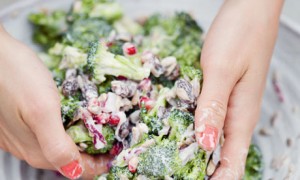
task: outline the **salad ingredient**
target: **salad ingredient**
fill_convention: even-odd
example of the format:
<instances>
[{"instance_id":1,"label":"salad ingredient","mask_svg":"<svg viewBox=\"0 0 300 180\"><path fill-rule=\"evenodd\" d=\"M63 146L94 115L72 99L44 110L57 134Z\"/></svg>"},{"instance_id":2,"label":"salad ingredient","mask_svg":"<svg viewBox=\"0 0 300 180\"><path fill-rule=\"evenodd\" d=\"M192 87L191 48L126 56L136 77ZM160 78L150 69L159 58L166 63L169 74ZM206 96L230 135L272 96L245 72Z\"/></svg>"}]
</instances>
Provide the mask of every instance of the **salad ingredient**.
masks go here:
<instances>
[{"instance_id":1,"label":"salad ingredient","mask_svg":"<svg viewBox=\"0 0 300 180\"><path fill-rule=\"evenodd\" d=\"M171 16L166 16L157 14L149 17L141 24L124 16L119 4L111 0L76 0L68 13L61 11L35 13L30 15L29 19L35 27L34 39L44 47L44 51L40 56L51 72L61 94L61 102L62 118L66 131L77 145L80 151L93 155L108 153L116 157L110 165L110 173L99 176L99 179L191 179L203 179L214 172L215 166L208 164L211 154L200 149L195 139L194 122L194 114L196 107L196 100L200 93L203 75L199 64L202 42L202 30L191 16L184 12L179 12ZM256 177L260 177L260 167L258 151L251 149L248 156L246 178L254 173ZM205 143L208 137L203 137Z\"/></svg>"}]
</instances>

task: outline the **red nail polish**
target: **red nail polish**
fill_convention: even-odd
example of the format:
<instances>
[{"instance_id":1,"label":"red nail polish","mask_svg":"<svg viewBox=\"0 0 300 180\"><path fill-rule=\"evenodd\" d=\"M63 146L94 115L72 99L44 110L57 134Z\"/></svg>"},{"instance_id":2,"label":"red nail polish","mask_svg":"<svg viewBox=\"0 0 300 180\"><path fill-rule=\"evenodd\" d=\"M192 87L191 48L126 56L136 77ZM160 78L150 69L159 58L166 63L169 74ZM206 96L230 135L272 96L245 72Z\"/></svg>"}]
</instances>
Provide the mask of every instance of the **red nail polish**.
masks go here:
<instances>
[{"instance_id":1,"label":"red nail polish","mask_svg":"<svg viewBox=\"0 0 300 180\"><path fill-rule=\"evenodd\" d=\"M76 160L62 167L61 166L61 170L63 174L64 175L68 178L71 179L75 179L79 178L82 174L82 170L83 171L81 166L78 161L79 160Z\"/></svg>"},{"instance_id":2,"label":"red nail polish","mask_svg":"<svg viewBox=\"0 0 300 180\"><path fill-rule=\"evenodd\" d=\"M198 133L198 142L205 150L210 151L214 150L217 144L218 133L218 129L217 128L210 125L205 125L205 129L203 131Z\"/></svg>"}]
</instances>

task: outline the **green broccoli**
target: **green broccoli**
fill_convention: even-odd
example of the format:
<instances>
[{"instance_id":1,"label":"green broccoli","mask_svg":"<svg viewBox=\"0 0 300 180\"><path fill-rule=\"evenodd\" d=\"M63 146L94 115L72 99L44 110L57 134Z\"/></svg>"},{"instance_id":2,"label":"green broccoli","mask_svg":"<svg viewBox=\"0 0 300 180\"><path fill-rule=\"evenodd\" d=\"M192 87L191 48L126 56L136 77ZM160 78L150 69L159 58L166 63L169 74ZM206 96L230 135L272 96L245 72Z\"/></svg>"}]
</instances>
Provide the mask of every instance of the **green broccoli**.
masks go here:
<instances>
[{"instance_id":1,"label":"green broccoli","mask_svg":"<svg viewBox=\"0 0 300 180\"><path fill-rule=\"evenodd\" d=\"M244 180L254 180L252 179L258 180L262 179L262 173L263 165L262 158L262 154L258 147L257 146L252 144L253 145L250 145L248 154L246 162L246 166L245 171Z\"/></svg>"},{"instance_id":2,"label":"green broccoli","mask_svg":"<svg viewBox=\"0 0 300 180\"><path fill-rule=\"evenodd\" d=\"M80 6L76 6L76 4L74 5L72 11L74 17L79 16L87 18L97 18L104 19L108 21L114 21L119 19L122 17L123 13L122 9L119 3L117 3L111 0L82 0Z\"/></svg>"},{"instance_id":3,"label":"green broccoli","mask_svg":"<svg viewBox=\"0 0 300 180\"><path fill-rule=\"evenodd\" d=\"M92 42L97 40L101 38L106 38L112 30L112 27L107 21L99 19L93 18L83 19L85 18L80 18L72 23L69 28L69 30L64 37L64 42L71 45L85 50L89 47L89 42Z\"/></svg>"},{"instance_id":4,"label":"green broccoli","mask_svg":"<svg viewBox=\"0 0 300 180\"><path fill-rule=\"evenodd\" d=\"M74 143L78 144L76 143L88 142L92 142L92 138L89 134L88 130L87 129L84 125L83 123L79 123L75 125L73 125L69 128L66 130L67 134L71 137L74 142Z\"/></svg>"},{"instance_id":5,"label":"green broccoli","mask_svg":"<svg viewBox=\"0 0 300 180\"><path fill-rule=\"evenodd\" d=\"M150 74L150 70L138 65L129 59L123 56L119 55L115 55L109 52L108 52L107 48L104 44L100 44L98 42L94 43L91 43L90 48L88 54L87 63L88 67L92 73L93 78L97 81L102 82L106 80L106 75L121 76L127 77L127 78L135 80L141 80L148 77Z\"/></svg>"},{"instance_id":6,"label":"green broccoli","mask_svg":"<svg viewBox=\"0 0 300 180\"><path fill-rule=\"evenodd\" d=\"M113 24L114 27L117 32L117 33L122 34L126 34L133 35L142 34L143 30L141 26L141 25L129 18L123 17L123 18L117 21Z\"/></svg>"},{"instance_id":7,"label":"green broccoli","mask_svg":"<svg viewBox=\"0 0 300 180\"><path fill-rule=\"evenodd\" d=\"M176 171L174 175L174 180L203 180L206 174L206 161L205 152L201 150L197 150L199 151L196 153L194 158L190 161L183 167Z\"/></svg>"},{"instance_id":8,"label":"green broccoli","mask_svg":"<svg viewBox=\"0 0 300 180\"><path fill-rule=\"evenodd\" d=\"M123 44L127 42L126 41L120 40L116 40L110 43L112 44L108 47L109 49L108 48L109 52L110 52L117 55L124 55L123 50Z\"/></svg>"},{"instance_id":9,"label":"green broccoli","mask_svg":"<svg viewBox=\"0 0 300 180\"><path fill-rule=\"evenodd\" d=\"M129 171L128 167L123 167L113 166L110 170L110 171L106 178L108 179L106 180L120 180L122 176L129 178L127 179L132 179L134 175Z\"/></svg>"},{"instance_id":10,"label":"green broccoli","mask_svg":"<svg viewBox=\"0 0 300 180\"><path fill-rule=\"evenodd\" d=\"M80 102L76 99L71 97L71 98L66 99L62 99L61 102L61 110L63 123L66 124L73 119L75 114L77 110L80 106Z\"/></svg>"},{"instance_id":11,"label":"green broccoli","mask_svg":"<svg viewBox=\"0 0 300 180\"><path fill-rule=\"evenodd\" d=\"M152 146L143 153L139 155L139 163L137 168L137 172L151 178L158 179L162 179L166 176L170 176L181 168L181 164L182 164L181 160L179 156L179 151L178 149L175 141L170 141L166 139L159 142L156 146Z\"/></svg>"},{"instance_id":12,"label":"green broccoli","mask_svg":"<svg viewBox=\"0 0 300 180\"><path fill-rule=\"evenodd\" d=\"M111 92L111 82L116 79L112 76L106 76L106 80L103 82L98 86L98 90L99 94Z\"/></svg>"},{"instance_id":13,"label":"green broccoli","mask_svg":"<svg viewBox=\"0 0 300 180\"><path fill-rule=\"evenodd\" d=\"M168 88L162 88L159 92L158 98L157 99L153 108L148 112L144 106L142 104L140 116L143 122L149 127L150 133L157 135L158 135L158 132L163 128L163 124L162 120L157 117L157 112L160 107L165 107L166 105L166 93L171 90Z\"/></svg>"},{"instance_id":14,"label":"green broccoli","mask_svg":"<svg viewBox=\"0 0 300 180\"><path fill-rule=\"evenodd\" d=\"M164 75L160 75L159 77L155 77L155 76L151 74L150 77L152 83L156 85L160 85L160 84L165 87L171 88L174 87L175 82L174 80L170 80Z\"/></svg>"},{"instance_id":15,"label":"green broccoli","mask_svg":"<svg viewBox=\"0 0 300 180\"><path fill-rule=\"evenodd\" d=\"M33 39L34 41L42 46L47 49L47 48L51 47L57 42L61 41L62 38L64 34L67 29L67 24L65 19L66 15L66 12L59 10L49 13L45 11L36 13L29 14L29 21L33 24L35 28L34 29Z\"/></svg>"},{"instance_id":16,"label":"green broccoli","mask_svg":"<svg viewBox=\"0 0 300 180\"><path fill-rule=\"evenodd\" d=\"M144 49L149 49L162 58L168 56L175 56L180 65L193 65L199 68L199 62L202 43L200 38L202 33L202 29L198 26L196 21L188 14L183 12L180 12L171 17L167 17L159 15L154 15L148 18L144 25L145 34L146 36L143 45L142 45Z\"/></svg>"},{"instance_id":17,"label":"green broccoli","mask_svg":"<svg viewBox=\"0 0 300 180\"><path fill-rule=\"evenodd\" d=\"M173 109L170 114L168 118L169 125L171 126L171 130L168 138L171 140L176 140L174 141L180 142L182 141L184 137L183 138L184 133L190 125L194 123L194 118L190 113L177 109Z\"/></svg>"},{"instance_id":18,"label":"green broccoli","mask_svg":"<svg viewBox=\"0 0 300 180\"><path fill-rule=\"evenodd\" d=\"M86 153L91 154L99 154L108 152L113 146L114 140L115 139L114 136L115 136L113 128L107 125L104 125L102 128L102 133L107 143L104 148L98 149L100 150L95 149L93 142L93 140L85 126L81 123L77 123L76 125L73 125L69 128L66 131L72 139L76 144L81 143L85 143L87 146L85 150Z\"/></svg>"},{"instance_id":19,"label":"green broccoli","mask_svg":"<svg viewBox=\"0 0 300 180\"><path fill-rule=\"evenodd\" d=\"M198 81L202 80L203 74L201 70L193 67L191 66L181 66L180 71L182 77L189 80L192 80L196 78L200 80Z\"/></svg>"},{"instance_id":20,"label":"green broccoli","mask_svg":"<svg viewBox=\"0 0 300 180\"><path fill-rule=\"evenodd\" d=\"M96 150L92 141L89 141L85 143L89 146L85 149L85 151L86 153L91 154L96 154L105 153L109 151L113 146L113 145L115 138L115 134L113 128L108 125L104 125L102 128L102 133L105 139L107 144L106 143L105 147L97 150L97 148Z\"/></svg>"}]
</instances>

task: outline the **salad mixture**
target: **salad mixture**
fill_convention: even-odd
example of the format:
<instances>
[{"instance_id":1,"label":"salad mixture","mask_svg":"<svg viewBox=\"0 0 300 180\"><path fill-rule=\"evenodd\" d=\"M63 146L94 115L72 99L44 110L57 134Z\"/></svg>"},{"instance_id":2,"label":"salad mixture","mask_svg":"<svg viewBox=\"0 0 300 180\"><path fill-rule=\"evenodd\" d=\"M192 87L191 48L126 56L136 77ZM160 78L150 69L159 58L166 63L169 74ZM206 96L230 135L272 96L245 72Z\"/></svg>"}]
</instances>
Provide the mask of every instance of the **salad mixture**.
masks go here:
<instances>
[{"instance_id":1,"label":"salad mixture","mask_svg":"<svg viewBox=\"0 0 300 180\"><path fill-rule=\"evenodd\" d=\"M195 139L194 128L194 114L196 106L196 100L201 90L202 74L199 63L202 43L202 30L191 16L185 12L178 12L171 16L156 14L146 18L135 21L124 16L120 5L114 1L106 0L83 0L74 2L69 12L57 10L50 12L44 10L30 15L29 19L35 28L33 39L44 48L44 52L40 53L40 57L50 70L61 94L61 107L63 123L67 132L78 146L79 150L92 155L107 153L116 156L114 160L110 165L110 172L97 178L110 180L119 179L180 179L201 180L213 173L217 164L213 161L215 153L205 152L199 148ZM248 157L245 179L260 179L262 167L260 151L252 145Z\"/></svg>"}]
</instances>

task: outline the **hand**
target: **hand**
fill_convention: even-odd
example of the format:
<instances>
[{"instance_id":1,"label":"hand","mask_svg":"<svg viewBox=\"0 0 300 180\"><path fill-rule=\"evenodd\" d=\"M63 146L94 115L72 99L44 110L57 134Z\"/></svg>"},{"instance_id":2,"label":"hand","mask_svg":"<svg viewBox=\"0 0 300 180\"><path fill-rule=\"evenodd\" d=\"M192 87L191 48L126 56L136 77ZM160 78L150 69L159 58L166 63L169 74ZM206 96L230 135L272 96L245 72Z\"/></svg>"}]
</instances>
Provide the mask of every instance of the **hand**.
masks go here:
<instances>
[{"instance_id":1,"label":"hand","mask_svg":"<svg viewBox=\"0 0 300 180\"><path fill-rule=\"evenodd\" d=\"M209 31L206 38L201 57L201 65L203 69L204 79L202 91L198 101L198 105L195 118L196 136L200 147L208 151L213 151L216 147L224 129L225 142L222 148L220 165L214 174L212 179L232 180L241 179L244 173L245 162L253 130L259 117L260 107L270 60L277 35L279 17L282 4L282 0L250 1L242 1L228 0L224 4Z\"/></svg>"},{"instance_id":2,"label":"hand","mask_svg":"<svg viewBox=\"0 0 300 180\"><path fill-rule=\"evenodd\" d=\"M1 41L0 48L0 97L1 101L0 106L0 148L11 153L19 159L24 160L32 166L37 168L57 170L70 179L74 179L80 177L85 169L84 177L91 178L96 174L100 174L108 170L106 164L112 159L107 156L103 156L95 158L80 153L70 137L66 133L62 124L60 112L60 98L55 84L50 73L32 51L8 35L0 26L0 37Z\"/></svg>"}]
</instances>

